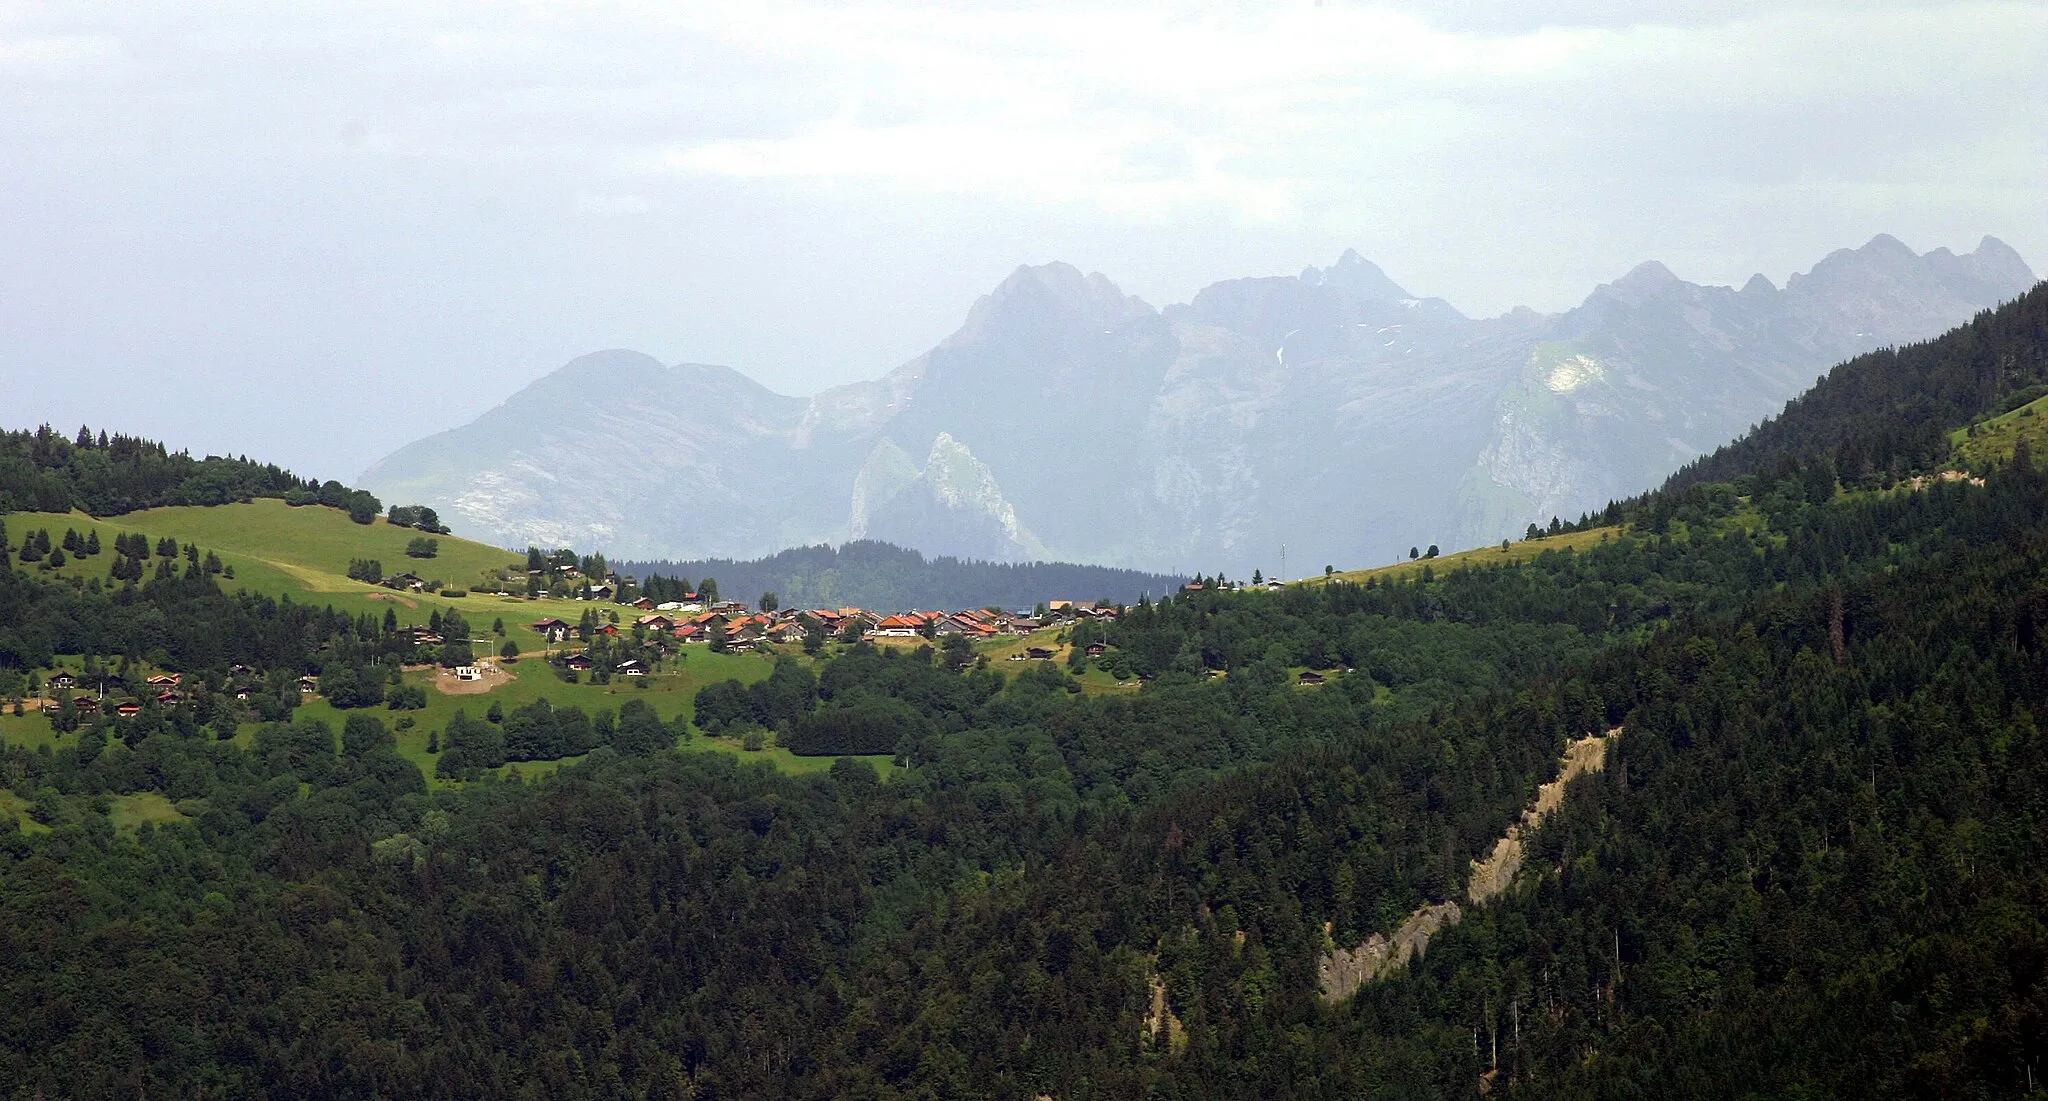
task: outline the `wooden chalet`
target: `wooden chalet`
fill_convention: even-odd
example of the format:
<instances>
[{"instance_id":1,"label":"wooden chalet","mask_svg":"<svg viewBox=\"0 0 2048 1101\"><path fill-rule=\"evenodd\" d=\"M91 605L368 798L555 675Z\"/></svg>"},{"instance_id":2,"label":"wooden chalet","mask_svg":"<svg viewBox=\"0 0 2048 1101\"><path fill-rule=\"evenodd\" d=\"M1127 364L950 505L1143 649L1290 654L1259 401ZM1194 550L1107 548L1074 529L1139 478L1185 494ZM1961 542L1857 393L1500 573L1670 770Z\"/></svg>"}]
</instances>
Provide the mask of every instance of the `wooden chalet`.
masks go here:
<instances>
[{"instance_id":1,"label":"wooden chalet","mask_svg":"<svg viewBox=\"0 0 2048 1101\"><path fill-rule=\"evenodd\" d=\"M629 659L619 663L616 667L616 672L623 676L634 677L645 677L650 671L648 664L637 659Z\"/></svg>"},{"instance_id":2,"label":"wooden chalet","mask_svg":"<svg viewBox=\"0 0 2048 1101\"><path fill-rule=\"evenodd\" d=\"M593 668L594 662L585 654L575 654L565 659L563 663L566 668L577 671L588 671Z\"/></svg>"},{"instance_id":3,"label":"wooden chalet","mask_svg":"<svg viewBox=\"0 0 2048 1101\"><path fill-rule=\"evenodd\" d=\"M48 680L47 687L53 691L71 691L77 687L78 681L76 677L68 673L56 673Z\"/></svg>"},{"instance_id":4,"label":"wooden chalet","mask_svg":"<svg viewBox=\"0 0 2048 1101\"><path fill-rule=\"evenodd\" d=\"M922 619L904 615L892 615L882 619L873 626L872 633L881 637L917 637L925 624Z\"/></svg>"},{"instance_id":5,"label":"wooden chalet","mask_svg":"<svg viewBox=\"0 0 2048 1101\"><path fill-rule=\"evenodd\" d=\"M140 714L143 709L143 705L132 700L121 702L112 709L116 715L123 718L131 718Z\"/></svg>"}]
</instances>

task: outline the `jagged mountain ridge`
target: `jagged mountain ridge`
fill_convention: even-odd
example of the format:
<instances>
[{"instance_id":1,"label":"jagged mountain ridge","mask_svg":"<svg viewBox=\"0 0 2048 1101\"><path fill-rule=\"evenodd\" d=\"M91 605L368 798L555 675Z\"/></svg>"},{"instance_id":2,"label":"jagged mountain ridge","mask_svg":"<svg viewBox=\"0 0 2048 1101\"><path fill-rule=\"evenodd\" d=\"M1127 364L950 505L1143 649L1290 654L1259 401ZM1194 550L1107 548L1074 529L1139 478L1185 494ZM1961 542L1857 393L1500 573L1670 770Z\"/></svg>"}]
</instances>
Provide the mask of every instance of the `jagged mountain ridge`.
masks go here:
<instances>
[{"instance_id":1,"label":"jagged mountain ridge","mask_svg":"<svg viewBox=\"0 0 2048 1101\"><path fill-rule=\"evenodd\" d=\"M2013 250L1988 237L1970 254L1924 253L1881 235L1859 249L1837 251L1780 288L1758 275L1740 289L1689 284L1658 263L1644 263L1563 314L1469 318L1441 299L1414 297L1356 252L1297 276L1226 280L1162 311L1064 263L1021 267L973 306L959 331L884 377L799 398L777 395L727 368L688 364L667 368L640 354L615 350L579 358L468 425L400 449L361 479L386 498L433 502L464 530L507 545L568 544L637 557L750 556L789 546L870 535L935 553L1012 560L1047 558L1156 569L1275 569L1284 542L1293 571L1382 561L1417 543L1482 543L1640 491L1774 411L1833 363L1873 348L1927 338L2032 285L2033 275Z\"/></svg>"}]
</instances>

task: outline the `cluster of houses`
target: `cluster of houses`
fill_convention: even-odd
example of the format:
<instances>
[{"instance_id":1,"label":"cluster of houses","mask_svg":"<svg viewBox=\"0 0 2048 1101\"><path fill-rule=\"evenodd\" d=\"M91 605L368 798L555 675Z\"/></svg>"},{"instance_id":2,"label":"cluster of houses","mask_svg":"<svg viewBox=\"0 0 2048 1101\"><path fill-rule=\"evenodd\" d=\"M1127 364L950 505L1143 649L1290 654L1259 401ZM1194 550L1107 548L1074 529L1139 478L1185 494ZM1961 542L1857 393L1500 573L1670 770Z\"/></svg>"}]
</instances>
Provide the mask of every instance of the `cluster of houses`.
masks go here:
<instances>
[{"instance_id":1,"label":"cluster of houses","mask_svg":"<svg viewBox=\"0 0 2048 1101\"><path fill-rule=\"evenodd\" d=\"M719 635L729 651L745 652L765 643L800 643L814 630L840 638L851 628L859 635L881 638L940 638L960 634L974 641L1026 636L1059 619L1113 619L1119 613L1116 607L1069 601L1051 601L1046 619L978 609L957 612L925 611L885 615L857 608L751 611L740 602L726 601L706 605L680 602L656 603L648 598L630 606L643 613L629 623L600 625L595 631L608 635L642 632L647 636L665 635L686 644L707 643ZM561 644L577 637L578 627L555 617L532 623L531 628L551 644ZM621 666L619 671L631 675L638 675Z\"/></svg>"},{"instance_id":2,"label":"cluster of houses","mask_svg":"<svg viewBox=\"0 0 2048 1101\"><path fill-rule=\"evenodd\" d=\"M67 671L58 671L45 684L51 699L61 700L68 696L77 713L83 716L111 715L125 718L137 716L151 703L167 708L186 703L189 697L182 674L164 673L149 677L132 689L120 676L111 673L93 677L89 686L81 678ZM247 701L259 690L254 669L238 663L229 669L233 682L232 694L237 700ZM298 678L298 687L303 694L318 694L318 676L309 675ZM109 691L121 698L108 699Z\"/></svg>"}]
</instances>

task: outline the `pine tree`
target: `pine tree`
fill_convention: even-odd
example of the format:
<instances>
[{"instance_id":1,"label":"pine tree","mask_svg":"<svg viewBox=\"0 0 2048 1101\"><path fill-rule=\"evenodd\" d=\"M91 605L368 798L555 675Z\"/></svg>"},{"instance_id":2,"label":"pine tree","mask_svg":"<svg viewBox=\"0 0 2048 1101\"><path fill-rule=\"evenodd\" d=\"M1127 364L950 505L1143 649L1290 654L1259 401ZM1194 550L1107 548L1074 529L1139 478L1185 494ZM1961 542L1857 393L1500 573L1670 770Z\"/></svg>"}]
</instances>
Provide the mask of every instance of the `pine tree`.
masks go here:
<instances>
[{"instance_id":1,"label":"pine tree","mask_svg":"<svg viewBox=\"0 0 2048 1101\"><path fill-rule=\"evenodd\" d=\"M88 556L96 556L100 554L102 549L96 528L87 535L84 545L84 553Z\"/></svg>"}]
</instances>

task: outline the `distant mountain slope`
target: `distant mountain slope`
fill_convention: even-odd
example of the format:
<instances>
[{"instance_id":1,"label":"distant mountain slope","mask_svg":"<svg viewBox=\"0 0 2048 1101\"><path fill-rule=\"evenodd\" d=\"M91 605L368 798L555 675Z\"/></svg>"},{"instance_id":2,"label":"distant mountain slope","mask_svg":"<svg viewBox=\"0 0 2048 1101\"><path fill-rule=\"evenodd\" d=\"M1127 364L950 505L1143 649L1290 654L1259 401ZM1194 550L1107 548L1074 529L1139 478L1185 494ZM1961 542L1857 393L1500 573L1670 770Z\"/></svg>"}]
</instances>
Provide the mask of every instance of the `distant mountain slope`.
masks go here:
<instances>
[{"instance_id":1,"label":"distant mountain slope","mask_svg":"<svg viewBox=\"0 0 2048 1101\"><path fill-rule=\"evenodd\" d=\"M1484 543L1639 492L1771 414L1831 364L1880 347L1927 338L2031 287L2033 275L2013 251L1989 237L1966 256L1940 249L1921 255L1883 235L1859 249L1837 251L1780 289L1759 275L1739 289L1688 284L1657 263L1643 264L1563 314L1470 319L1442 300L1413 296L1355 252L1299 276L1227 280L1162 311L1064 263L1021 268L974 305L959 332L884 377L799 399L773 394L725 368L661 365L633 352L605 352L573 362L470 424L410 446L375 465L361 481L386 496L432 503L468 534L509 545L569 544L627 557L739 557L869 535L935 552L1009 560L1048 558L1155 569L1278 570L1282 543L1300 575L1322 566L1382 563L1412 545Z\"/></svg>"},{"instance_id":2,"label":"distant mountain slope","mask_svg":"<svg viewBox=\"0 0 2048 1101\"><path fill-rule=\"evenodd\" d=\"M722 597L751 601L764 592L776 592L783 607L859 607L885 612L997 606L1028 609L1048 600L1107 600L1134 604L1146 594L1154 599L1178 589L1184 578L1102 567L1048 562L989 562L946 557L927 558L918 552L870 539L834 546L797 547L753 561L711 560L612 563L620 572L643 579L653 572L698 583L708 576L716 579Z\"/></svg>"},{"instance_id":3,"label":"distant mountain slope","mask_svg":"<svg viewBox=\"0 0 2048 1101\"><path fill-rule=\"evenodd\" d=\"M1949 431L1994 410L2009 394L2048 383L2048 283L1997 309L1986 311L1958 329L1923 343L1869 353L1844 363L1749 434L1684 467L1669 479L1671 489L1765 471L1775 466L1829 459L1843 478L1852 480L1897 464L1903 469L1928 465L1949 452Z\"/></svg>"}]
</instances>

